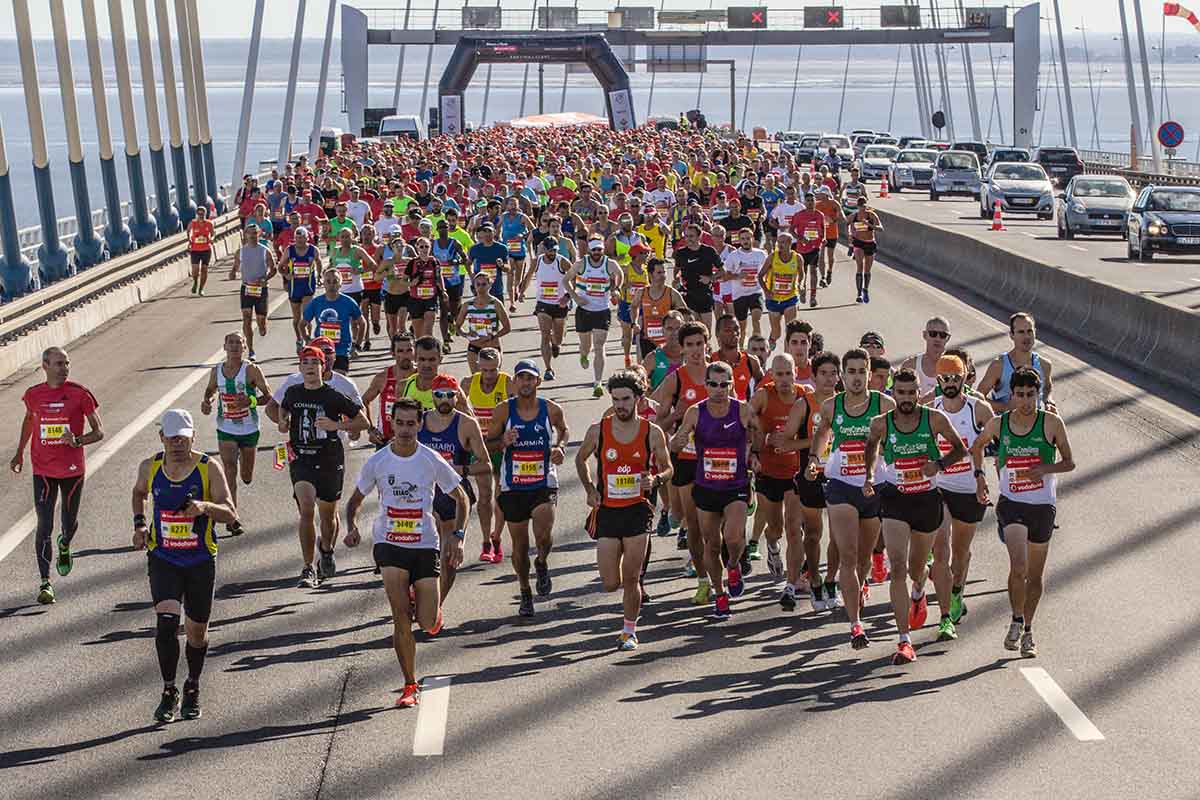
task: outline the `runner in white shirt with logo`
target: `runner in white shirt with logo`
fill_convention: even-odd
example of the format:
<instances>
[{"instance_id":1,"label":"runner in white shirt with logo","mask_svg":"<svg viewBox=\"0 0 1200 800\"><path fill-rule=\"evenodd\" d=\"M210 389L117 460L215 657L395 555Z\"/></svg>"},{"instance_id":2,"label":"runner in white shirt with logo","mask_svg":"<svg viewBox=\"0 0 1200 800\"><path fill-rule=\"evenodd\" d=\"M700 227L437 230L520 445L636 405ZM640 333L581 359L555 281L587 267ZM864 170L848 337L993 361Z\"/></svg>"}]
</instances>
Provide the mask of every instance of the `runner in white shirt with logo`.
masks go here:
<instances>
[{"instance_id":1,"label":"runner in white shirt with logo","mask_svg":"<svg viewBox=\"0 0 1200 800\"><path fill-rule=\"evenodd\" d=\"M738 348L743 349L747 330L746 319L751 319L754 336L761 336L761 321L764 304L764 296L757 277L765 263L767 255L765 251L754 246L753 231L749 228L738 231L738 248L727 252L723 259L727 281L726 285L730 287L733 300L733 313L740 325Z\"/></svg>"}]
</instances>

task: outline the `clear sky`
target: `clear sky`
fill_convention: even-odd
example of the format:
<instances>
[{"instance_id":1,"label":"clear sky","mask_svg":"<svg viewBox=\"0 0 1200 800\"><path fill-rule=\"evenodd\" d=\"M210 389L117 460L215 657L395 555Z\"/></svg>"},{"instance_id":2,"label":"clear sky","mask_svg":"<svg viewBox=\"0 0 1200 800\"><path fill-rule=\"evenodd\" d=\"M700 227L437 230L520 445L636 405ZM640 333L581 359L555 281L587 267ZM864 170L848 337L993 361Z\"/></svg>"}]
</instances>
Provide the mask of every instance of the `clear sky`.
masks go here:
<instances>
[{"instance_id":1,"label":"clear sky","mask_svg":"<svg viewBox=\"0 0 1200 800\"><path fill-rule=\"evenodd\" d=\"M202 13L201 28L203 36L222 37L248 37L254 0L197 0ZM1059 0L1064 25L1077 26L1085 17L1089 29L1097 31L1119 31L1118 0ZM267 0L263 34L268 37L287 37L292 35L300 0ZM315 38L323 35L329 0L308 0L305 18L305 36ZM31 0L29 4L34 37L51 37L51 29L48 5L44 0ZM79 0L65 0L69 31L72 36L83 36ZM1141 0L1143 16L1151 31L1160 27L1161 3L1157 0ZM351 4L363 8L404 7L404 0L361 0ZM107 0L94 0L101 32L108 30ZM10 14L0 14L0 38L14 37L13 19ZM125 12L127 34L133 36L133 0L120 0ZM695 0L666 0L667 9L696 8ZM805 0L774 3L767 0L768 8L796 9L805 4ZM849 8L870 8L880 3L858 0L843 0L842 4ZM1183 19L1168 21L1168 32L1186 32L1188 27ZM598 9L616 6L616 0L607 4L591 0L582 0L581 7ZM1000 0L966 0L966 6L1001 5ZM432 7L432 0L414 0L414 11L424 8L426 15ZM1048 16L1053 10L1052 0L1042 0L1043 14ZM660 5L654 0L630 0L626 4ZM1200 0L1184 0L1184 5L1200 10ZM459 2L450 0L442 5L444 14L447 7L457 9ZM741 0L735 3L716 3L716 8L728 4L753 4L754 0ZM1125 0L1132 26L1133 1ZM951 0L936 0L939 7L955 5ZM566 5L565 0L553 0L552 5ZM927 8L930 0L920 0L920 5ZM153 20L153 0L145 0L149 3ZM1008 0L1015 5L1021 0ZM814 0L808 4L822 4ZM897 4L903 0L889 0ZM339 27L335 21L335 35ZM173 9L172 0L167 5Z\"/></svg>"}]
</instances>

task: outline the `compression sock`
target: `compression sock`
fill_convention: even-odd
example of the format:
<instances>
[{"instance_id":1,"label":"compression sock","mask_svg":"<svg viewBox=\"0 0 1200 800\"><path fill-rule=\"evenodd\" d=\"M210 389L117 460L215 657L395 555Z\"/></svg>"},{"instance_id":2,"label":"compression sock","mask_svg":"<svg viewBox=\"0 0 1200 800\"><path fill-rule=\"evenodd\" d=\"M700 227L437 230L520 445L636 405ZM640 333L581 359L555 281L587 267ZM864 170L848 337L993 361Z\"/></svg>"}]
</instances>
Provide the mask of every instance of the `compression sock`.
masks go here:
<instances>
[{"instance_id":1,"label":"compression sock","mask_svg":"<svg viewBox=\"0 0 1200 800\"><path fill-rule=\"evenodd\" d=\"M863 281L863 289L869 290L871 279L871 272L867 272L862 275Z\"/></svg>"},{"instance_id":2,"label":"compression sock","mask_svg":"<svg viewBox=\"0 0 1200 800\"><path fill-rule=\"evenodd\" d=\"M855 279L857 291L861 293L864 287L864 275L861 273L856 273Z\"/></svg>"},{"instance_id":3,"label":"compression sock","mask_svg":"<svg viewBox=\"0 0 1200 800\"><path fill-rule=\"evenodd\" d=\"M185 655L188 666L188 681L194 684L198 683L203 668L208 646L207 642L199 648L194 647L190 642L185 645Z\"/></svg>"},{"instance_id":4,"label":"compression sock","mask_svg":"<svg viewBox=\"0 0 1200 800\"><path fill-rule=\"evenodd\" d=\"M158 613L155 644L160 667L160 672L165 684L174 685L176 676L179 653L178 630L179 616L175 614Z\"/></svg>"}]
</instances>

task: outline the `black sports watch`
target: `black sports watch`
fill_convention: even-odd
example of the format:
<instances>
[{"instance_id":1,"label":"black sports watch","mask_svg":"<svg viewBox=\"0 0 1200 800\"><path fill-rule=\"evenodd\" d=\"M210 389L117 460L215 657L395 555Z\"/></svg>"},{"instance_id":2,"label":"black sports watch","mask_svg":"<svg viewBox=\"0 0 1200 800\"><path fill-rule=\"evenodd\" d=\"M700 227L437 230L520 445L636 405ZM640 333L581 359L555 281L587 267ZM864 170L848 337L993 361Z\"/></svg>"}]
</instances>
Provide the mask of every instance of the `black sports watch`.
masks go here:
<instances>
[{"instance_id":1,"label":"black sports watch","mask_svg":"<svg viewBox=\"0 0 1200 800\"><path fill-rule=\"evenodd\" d=\"M983 469L979 468L974 470L974 475L977 477L984 477L986 473Z\"/></svg>"}]
</instances>

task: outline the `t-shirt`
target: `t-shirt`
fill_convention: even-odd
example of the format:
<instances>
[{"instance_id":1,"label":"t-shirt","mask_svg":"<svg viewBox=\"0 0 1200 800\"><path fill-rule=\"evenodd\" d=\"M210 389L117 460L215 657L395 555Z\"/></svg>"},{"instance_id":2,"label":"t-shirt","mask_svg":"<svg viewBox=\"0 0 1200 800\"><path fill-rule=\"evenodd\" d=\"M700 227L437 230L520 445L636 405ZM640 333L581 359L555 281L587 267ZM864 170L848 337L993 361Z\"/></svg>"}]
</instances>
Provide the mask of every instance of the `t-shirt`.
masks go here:
<instances>
[{"instance_id":1,"label":"t-shirt","mask_svg":"<svg viewBox=\"0 0 1200 800\"><path fill-rule=\"evenodd\" d=\"M445 493L453 492L462 479L446 460L429 447L418 442L416 452L410 456L399 456L390 444L368 458L361 470L356 487L364 496L377 488L380 498L379 511L373 527L373 543L407 548L440 550L439 526L432 513L435 486Z\"/></svg>"},{"instance_id":2,"label":"t-shirt","mask_svg":"<svg viewBox=\"0 0 1200 800\"><path fill-rule=\"evenodd\" d=\"M98 408L98 402L90 391L77 383L66 381L61 387L53 388L44 382L28 388L22 398L27 409L33 416L30 450L33 475L55 478L79 477L85 473L84 452L83 447L69 447L63 439L67 429L77 437L84 434L84 420Z\"/></svg>"},{"instance_id":3,"label":"t-shirt","mask_svg":"<svg viewBox=\"0 0 1200 800\"><path fill-rule=\"evenodd\" d=\"M189 226L188 232L190 251L197 252L203 252L210 251L214 230L213 223L207 220L202 221L197 219L192 221Z\"/></svg>"},{"instance_id":4,"label":"t-shirt","mask_svg":"<svg viewBox=\"0 0 1200 800\"><path fill-rule=\"evenodd\" d=\"M712 277L714 270L721 268L721 260L714 248L702 243L695 251L685 246L677 250L674 257L677 269L680 274L687 293L698 294L712 291L711 287L700 282L701 277Z\"/></svg>"},{"instance_id":5,"label":"t-shirt","mask_svg":"<svg viewBox=\"0 0 1200 800\"><path fill-rule=\"evenodd\" d=\"M370 211L369 204L361 200L356 201L352 200L347 202L347 216L354 220L359 229L364 225L366 218Z\"/></svg>"},{"instance_id":6,"label":"t-shirt","mask_svg":"<svg viewBox=\"0 0 1200 800\"><path fill-rule=\"evenodd\" d=\"M804 205L800 203L794 203L790 204L784 201L777 204L772 210L769 217L778 225L779 229L784 230L788 230L793 215L805 209Z\"/></svg>"},{"instance_id":7,"label":"t-shirt","mask_svg":"<svg viewBox=\"0 0 1200 800\"><path fill-rule=\"evenodd\" d=\"M741 278L727 282L732 285L732 295L736 299L762 293L762 289L758 282L758 275L766 260L766 254L764 250L756 248L746 251L739 248L727 253L724 258L724 267L727 271L739 274Z\"/></svg>"},{"instance_id":8,"label":"t-shirt","mask_svg":"<svg viewBox=\"0 0 1200 800\"><path fill-rule=\"evenodd\" d=\"M809 253L820 248L825 238L825 218L821 211L802 209L792 216L789 227L795 240L794 248L801 253Z\"/></svg>"},{"instance_id":9,"label":"t-shirt","mask_svg":"<svg viewBox=\"0 0 1200 800\"><path fill-rule=\"evenodd\" d=\"M303 310L304 321L316 321L316 336L325 336L334 342L336 355L349 355L352 345L351 321L361 318L362 314L359 305L346 295L340 293L335 300L329 300L325 294L318 295L306 304Z\"/></svg>"},{"instance_id":10,"label":"t-shirt","mask_svg":"<svg viewBox=\"0 0 1200 800\"><path fill-rule=\"evenodd\" d=\"M325 463L341 463L344 456L342 441L335 433L327 432L317 427L316 421L324 416L334 420L355 418L362 407L326 383L315 389L309 389L302 384L289 386L285 392L280 406L290 414L289 441L297 458Z\"/></svg>"},{"instance_id":11,"label":"t-shirt","mask_svg":"<svg viewBox=\"0 0 1200 800\"><path fill-rule=\"evenodd\" d=\"M471 268L472 275L481 271L490 272L493 276L493 288L503 285L501 274L498 269L498 265L506 262L508 257L508 250L506 246L494 241L490 246L479 243L472 245L468 251L468 257L472 263ZM490 265L485 270L484 265Z\"/></svg>"}]
</instances>

